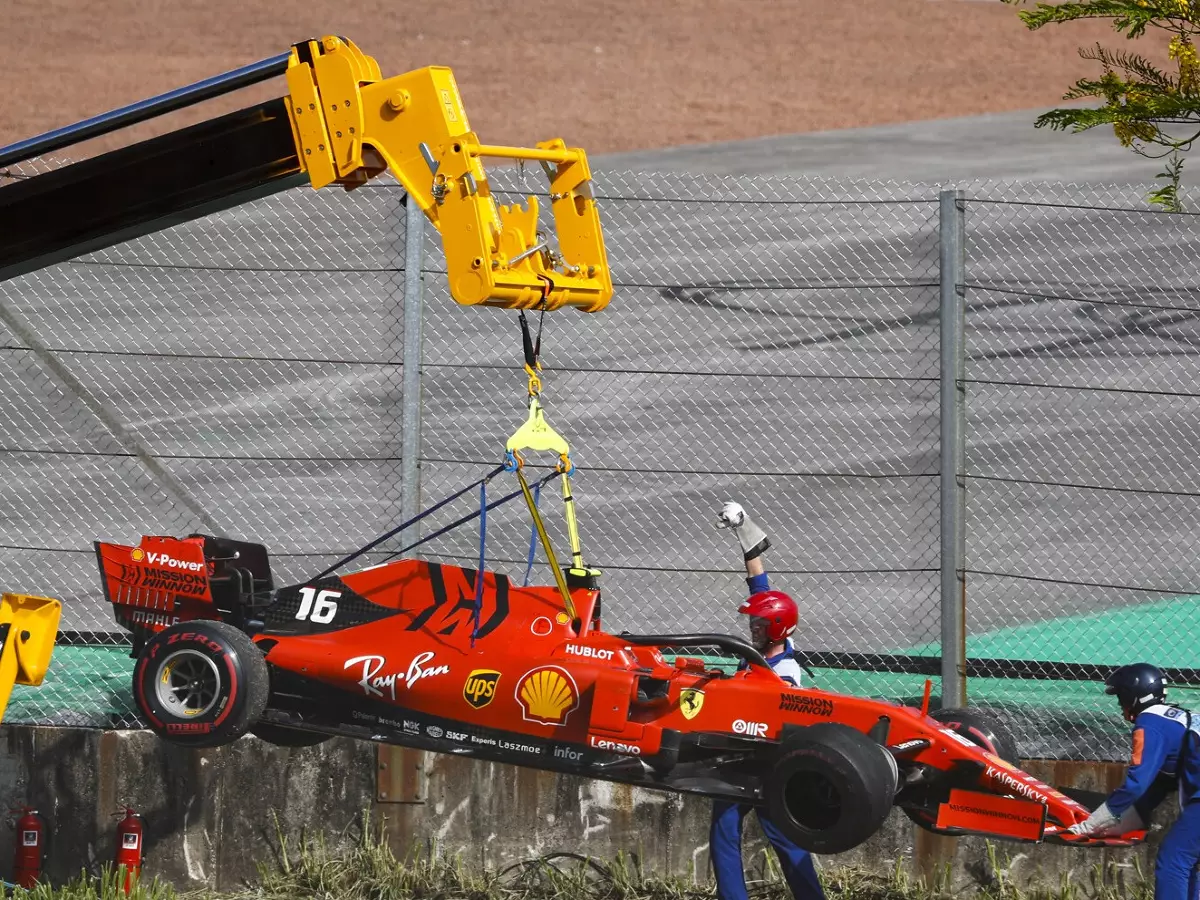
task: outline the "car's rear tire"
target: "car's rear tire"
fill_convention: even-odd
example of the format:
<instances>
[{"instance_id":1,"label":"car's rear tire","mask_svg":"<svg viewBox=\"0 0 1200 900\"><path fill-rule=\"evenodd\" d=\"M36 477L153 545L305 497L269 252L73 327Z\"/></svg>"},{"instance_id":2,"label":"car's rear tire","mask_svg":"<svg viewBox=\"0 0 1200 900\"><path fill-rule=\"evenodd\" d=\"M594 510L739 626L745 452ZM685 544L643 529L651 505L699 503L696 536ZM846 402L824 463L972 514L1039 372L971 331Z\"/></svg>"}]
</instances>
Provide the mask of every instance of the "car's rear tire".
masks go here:
<instances>
[{"instance_id":1,"label":"car's rear tire","mask_svg":"<svg viewBox=\"0 0 1200 900\"><path fill-rule=\"evenodd\" d=\"M250 731L254 736L266 742L279 747L290 748L299 748L315 746L323 743L330 739L330 735L322 733L302 730L279 725L272 723L261 722L252 727Z\"/></svg>"},{"instance_id":2,"label":"car's rear tire","mask_svg":"<svg viewBox=\"0 0 1200 900\"><path fill-rule=\"evenodd\" d=\"M854 848L872 836L883 823L891 809L897 786L895 771L876 742L851 727L837 723L823 723L813 726L791 730L785 735L773 765L764 780L763 790L769 817L787 837L806 850L823 854L840 853Z\"/></svg>"},{"instance_id":3,"label":"car's rear tire","mask_svg":"<svg viewBox=\"0 0 1200 900\"><path fill-rule=\"evenodd\" d=\"M1005 726L992 716L970 708L946 708L931 712L930 717L1003 760L1013 765L1019 765L1020 761L1016 742L1011 733ZM935 826L937 806L949 799L951 784L932 788L924 793L922 805L918 808L905 807L904 811L908 818L920 827L932 833L946 835L955 835L963 833L958 829L940 829Z\"/></svg>"},{"instance_id":4,"label":"car's rear tire","mask_svg":"<svg viewBox=\"0 0 1200 900\"><path fill-rule=\"evenodd\" d=\"M269 693L269 677L264 656L248 635L228 623L204 620L176 624L151 637L142 649L133 679L134 700L152 731L164 740L182 746L197 748L220 746L239 739L254 725L265 709Z\"/></svg>"}]
</instances>

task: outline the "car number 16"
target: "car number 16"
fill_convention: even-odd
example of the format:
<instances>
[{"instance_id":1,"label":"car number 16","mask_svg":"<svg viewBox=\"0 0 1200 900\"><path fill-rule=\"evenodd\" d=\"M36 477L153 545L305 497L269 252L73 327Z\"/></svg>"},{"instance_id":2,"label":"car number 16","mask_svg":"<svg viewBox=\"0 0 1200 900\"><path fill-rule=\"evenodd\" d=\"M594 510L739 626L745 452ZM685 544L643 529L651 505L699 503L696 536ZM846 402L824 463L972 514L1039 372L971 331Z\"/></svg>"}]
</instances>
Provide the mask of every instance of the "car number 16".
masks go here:
<instances>
[{"instance_id":1,"label":"car number 16","mask_svg":"<svg viewBox=\"0 0 1200 900\"><path fill-rule=\"evenodd\" d=\"M319 624L328 624L335 618L337 611L336 599L341 596L341 591L325 590L318 591L311 587L300 587L301 603L295 618L299 620L307 620Z\"/></svg>"}]
</instances>

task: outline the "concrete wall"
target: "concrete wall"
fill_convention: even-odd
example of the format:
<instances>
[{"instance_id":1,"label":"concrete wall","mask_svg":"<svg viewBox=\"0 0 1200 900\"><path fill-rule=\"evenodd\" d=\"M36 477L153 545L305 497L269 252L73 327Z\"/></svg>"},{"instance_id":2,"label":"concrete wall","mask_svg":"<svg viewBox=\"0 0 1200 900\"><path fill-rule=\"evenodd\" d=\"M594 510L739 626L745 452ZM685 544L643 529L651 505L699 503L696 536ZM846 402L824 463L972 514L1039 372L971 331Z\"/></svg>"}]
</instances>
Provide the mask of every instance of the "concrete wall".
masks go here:
<instances>
[{"instance_id":1,"label":"concrete wall","mask_svg":"<svg viewBox=\"0 0 1200 900\"><path fill-rule=\"evenodd\" d=\"M249 737L221 750L184 751L158 741L149 733L7 726L0 728L0 799L37 805L50 821L53 837L46 873L59 881L112 858L118 804L129 803L146 817L147 875L158 875L182 887L235 887L255 874L255 862L269 862L277 853L276 824L287 835L323 830L332 837L351 831L365 808L386 822L391 841L401 854L416 844L458 854L472 867L492 867L562 849L608 859L619 851L636 852L648 870L708 878L707 837L709 804L701 798L662 794L509 766L336 739L316 748L285 751ZM951 865L955 882L965 887L991 876L985 840L955 840L925 834L895 812L882 830L856 851L819 860L822 865L854 864L884 872L900 861L908 872L933 877ZM1147 846L1122 852L997 843L1009 874L1019 881L1057 882L1065 872L1081 885L1089 884L1096 864L1129 876L1135 858L1150 872L1157 837ZM1027 769L1051 783L1105 791L1117 785L1124 770L1119 764L1034 762ZM761 864L763 843L752 825L747 834L748 871ZM0 874L11 874L12 831L0 829Z\"/></svg>"}]
</instances>

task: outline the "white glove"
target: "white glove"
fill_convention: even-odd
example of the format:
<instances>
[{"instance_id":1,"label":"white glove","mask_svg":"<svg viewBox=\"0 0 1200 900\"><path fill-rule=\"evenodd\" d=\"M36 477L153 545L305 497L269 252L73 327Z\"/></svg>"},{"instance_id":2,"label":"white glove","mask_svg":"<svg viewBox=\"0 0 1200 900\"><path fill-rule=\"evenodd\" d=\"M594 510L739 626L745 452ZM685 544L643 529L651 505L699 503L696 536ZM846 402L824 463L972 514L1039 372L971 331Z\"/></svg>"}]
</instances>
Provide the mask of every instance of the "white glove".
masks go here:
<instances>
[{"instance_id":1,"label":"white glove","mask_svg":"<svg viewBox=\"0 0 1200 900\"><path fill-rule=\"evenodd\" d=\"M741 525L745 519L745 512L743 507L739 503L732 501L726 501L723 505L718 517L718 528L735 528Z\"/></svg>"},{"instance_id":2,"label":"white glove","mask_svg":"<svg viewBox=\"0 0 1200 900\"><path fill-rule=\"evenodd\" d=\"M1127 828L1123 825L1129 817L1129 812L1133 812L1133 817L1140 823L1140 817L1132 808L1119 819L1111 813L1107 804L1103 802L1087 819L1068 828L1065 833L1097 837L1113 834L1120 834L1127 830L1133 830L1134 826Z\"/></svg>"},{"instance_id":3,"label":"white glove","mask_svg":"<svg viewBox=\"0 0 1200 900\"><path fill-rule=\"evenodd\" d=\"M726 501L718 515L718 527L733 529L747 561L760 555L771 546L765 532L746 514L742 505L732 501Z\"/></svg>"}]
</instances>

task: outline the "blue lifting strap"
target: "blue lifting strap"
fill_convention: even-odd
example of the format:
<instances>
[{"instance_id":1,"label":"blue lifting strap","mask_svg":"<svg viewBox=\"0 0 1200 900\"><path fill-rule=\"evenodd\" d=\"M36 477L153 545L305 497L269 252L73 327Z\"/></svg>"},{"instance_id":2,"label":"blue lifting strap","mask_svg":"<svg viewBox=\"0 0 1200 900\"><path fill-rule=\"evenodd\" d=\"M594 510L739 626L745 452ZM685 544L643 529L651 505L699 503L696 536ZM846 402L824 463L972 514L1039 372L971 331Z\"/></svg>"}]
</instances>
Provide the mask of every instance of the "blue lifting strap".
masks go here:
<instances>
[{"instance_id":1,"label":"blue lifting strap","mask_svg":"<svg viewBox=\"0 0 1200 900\"><path fill-rule=\"evenodd\" d=\"M471 636L471 647L473 647L479 628L479 624L482 606L486 544L487 498L486 489L487 479L480 483L480 547L479 562L475 582L475 592L473 612L473 628Z\"/></svg>"}]
</instances>

